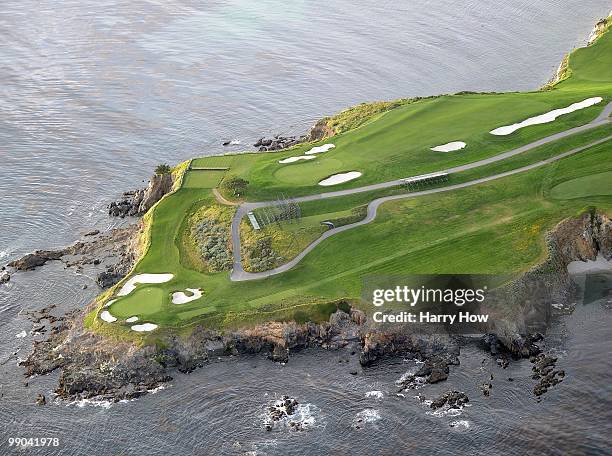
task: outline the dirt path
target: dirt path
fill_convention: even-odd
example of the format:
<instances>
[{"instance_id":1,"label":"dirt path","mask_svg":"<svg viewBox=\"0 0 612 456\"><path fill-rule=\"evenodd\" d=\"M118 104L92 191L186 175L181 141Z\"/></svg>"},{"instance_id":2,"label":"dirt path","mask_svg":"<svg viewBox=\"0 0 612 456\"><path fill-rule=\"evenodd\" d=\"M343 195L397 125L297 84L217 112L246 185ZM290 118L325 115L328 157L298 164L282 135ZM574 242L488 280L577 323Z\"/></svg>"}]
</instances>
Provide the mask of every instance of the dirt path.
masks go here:
<instances>
[{"instance_id":1,"label":"dirt path","mask_svg":"<svg viewBox=\"0 0 612 456\"><path fill-rule=\"evenodd\" d=\"M223 205L233 206L237 206L241 205L239 203L230 201L224 198L222 194L219 192L217 188L213 188L212 190L215 197L217 201L218 202Z\"/></svg>"}]
</instances>

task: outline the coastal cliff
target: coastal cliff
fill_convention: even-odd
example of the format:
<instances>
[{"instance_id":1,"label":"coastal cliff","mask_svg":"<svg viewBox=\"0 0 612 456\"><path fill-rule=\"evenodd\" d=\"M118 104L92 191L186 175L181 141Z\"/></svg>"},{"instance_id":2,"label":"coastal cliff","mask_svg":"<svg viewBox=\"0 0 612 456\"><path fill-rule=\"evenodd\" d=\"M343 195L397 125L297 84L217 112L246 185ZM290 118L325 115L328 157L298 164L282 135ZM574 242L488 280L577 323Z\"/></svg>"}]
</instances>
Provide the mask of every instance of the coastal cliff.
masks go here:
<instances>
[{"instance_id":1,"label":"coastal cliff","mask_svg":"<svg viewBox=\"0 0 612 456\"><path fill-rule=\"evenodd\" d=\"M425 360L425 364L413 381L432 383L445 380L449 373L449 366L458 363L459 340L445 334L425 335L410 333L408 325L374 326L362 311L352 308L349 312L339 309L324 323L271 322L253 327L224 332L214 331L198 326L187 336L170 335L162 336L156 345L139 346L130 341L110 340L83 327L83 317L97 305L93 302L88 309L59 321L46 340L34 342L34 351L23 363L26 376L46 374L57 369L61 371L57 393L60 397L72 399L94 398L115 400L136 397L172 379L172 371L188 372L203 366L213 357L265 353L272 361L287 362L291 352L310 347L336 350L348 347L354 352L359 352L359 362L365 366L390 356L410 356ZM573 261L594 260L599 253L608 259L612 259L612 221L604 214L593 212L562 221L547 237L549 256L545 262L529 271L506 287L513 299L514 318L494 320L490 333L483 340L483 347L495 355L503 353L515 358L528 357L540 353L536 343L540 337L532 335L528 322L534 311L549 313L551 304L570 300L574 295L574 286L567 272L567 265ZM529 283L544 274L549 281L551 300L537 304L527 296Z\"/></svg>"}]
</instances>

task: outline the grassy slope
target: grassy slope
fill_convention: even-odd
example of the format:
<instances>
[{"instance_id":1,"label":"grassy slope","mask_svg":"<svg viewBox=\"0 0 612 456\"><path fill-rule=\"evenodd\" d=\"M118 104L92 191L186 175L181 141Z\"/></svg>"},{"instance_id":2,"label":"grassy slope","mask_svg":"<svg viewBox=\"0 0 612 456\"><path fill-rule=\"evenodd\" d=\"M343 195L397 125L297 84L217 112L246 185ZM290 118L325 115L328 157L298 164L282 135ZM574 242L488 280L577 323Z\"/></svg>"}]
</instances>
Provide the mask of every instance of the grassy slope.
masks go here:
<instances>
[{"instance_id":1,"label":"grassy slope","mask_svg":"<svg viewBox=\"0 0 612 456\"><path fill-rule=\"evenodd\" d=\"M565 181L612 170L609 142L549 166L482 185L446 193L389 203L382 207L375 222L330 238L289 272L262 281L231 283L227 273L204 274L191 269L182 260L179 234L184 216L202 205L215 205L210 189L184 187L161 201L153 211L149 250L135 268L136 272L174 272L175 279L160 286L144 286L111 306L111 312L122 319L137 314L144 321L152 321L166 328L201 322L208 326L227 327L274 318L322 319L334 306L327 303L342 298L359 298L362 278L367 274L461 272L484 273L519 273L544 257L543 233L563 218L577 213L592 205L612 213L612 196L589 196L561 201L550 197L550 189ZM321 190L311 183L333 171L364 168L364 178L344 187L348 187L429 171L481 158L593 119L602 105L566 116L551 124L531 127L508 137L494 137L488 133L489 129L599 94L609 101L612 95L610 70L604 58L612 54L612 38L609 32L595 44L570 55L571 76L552 91L517 94L445 96L401 106L354 130L334 138L335 150L309 163L281 167L275 161L301 151L233 156L230 171L251 180L250 199L271 197L281 190L293 196ZM549 145L502 163L453 177L466 180L514 167L555 154L609 133L608 127ZM345 211L370 200L373 195L363 194L304 206L305 216ZM206 293L202 299L180 306L170 304L170 292L190 287L202 287ZM435 154L426 148L453 140L465 140L470 146L457 154ZM302 183L278 183L278 172L291 166L306 173L295 173ZM122 324L107 325L93 318L93 325L101 330L122 331ZM218 166L219 158L194 160L196 166ZM314 167L329 160L331 164Z\"/></svg>"}]
</instances>

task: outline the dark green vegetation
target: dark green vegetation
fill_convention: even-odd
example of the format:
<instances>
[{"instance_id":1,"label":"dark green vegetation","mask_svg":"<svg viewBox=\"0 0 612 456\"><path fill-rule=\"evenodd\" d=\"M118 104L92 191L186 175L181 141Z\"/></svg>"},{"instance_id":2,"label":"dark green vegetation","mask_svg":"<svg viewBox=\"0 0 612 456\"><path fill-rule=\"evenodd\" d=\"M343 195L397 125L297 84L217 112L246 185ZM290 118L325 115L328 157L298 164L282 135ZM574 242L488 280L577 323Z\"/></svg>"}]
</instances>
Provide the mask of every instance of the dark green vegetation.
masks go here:
<instances>
[{"instance_id":1,"label":"dark green vegetation","mask_svg":"<svg viewBox=\"0 0 612 456\"><path fill-rule=\"evenodd\" d=\"M165 164L160 164L156 167L155 172L155 174L160 175L170 174L172 170L172 169L169 165L164 163Z\"/></svg>"},{"instance_id":2,"label":"dark green vegetation","mask_svg":"<svg viewBox=\"0 0 612 456\"><path fill-rule=\"evenodd\" d=\"M568 59L569 77L549 90L525 93L448 95L415 101L404 101L371 112L363 106L344 119L347 125L359 125L324 142L337 146L314 159L281 166L277 160L304 153L315 144L301 145L282 152L201 158L192 161L181 188L162 199L148 215L147 251L133 273L174 273L172 281L157 285L139 285L135 291L111 305L109 311L120 320L109 325L92 315L86 321L98 330L130 337L134 335L122 320L133 315L161 326L149 338L164 331L188 330L194 323L215 328L235 327L274 319L319 320L327 318L341 299L359 303L363 278L369 274L486 273L519 274L545 258L544 234L562 220L593 207L612 215L612 198L610 187L612 145L610 141L541 168L468 188L383 204L374 222L336 235L324 241L292 270L264 280L231 282L226 268L227 240L219 227L227 229L234 208L218 205L210 189L219 186L229 200L237 193L251 201L274 199L280 193L295 196L366 185L442 169L488 157L592 120L612 98L612 34L608 32L590 47L573 52ZM243 220L243 249L261 250L268 248L284 259L292 258L326 229L320 222L351 223L363 216L363 207L375 197L407 191L397 188L303 203L301 222L273 224L257 233ZM612 126L606 125L534 149L504 161L452 175L449 184L468 181L533 163L611 135ZM552 123L528 127L507 136L492 136L489 130L597 95L605 99L599 105L562 116ZM330 174L351 170L363 171L363 177L339 186L323 188L316 183ZM188 304L172 305L171 292L202 287L205 296ZM452 153L436 153L428 148L456 140L467 142L467 148ZM249 182L247 188L224 184L233 176ZM101 298L101 304L113 296L114 289ZM357 119L356 112L366 112L365 118ZM198 234L193 230L204 223Z\"/></svg>"}]
</instances>

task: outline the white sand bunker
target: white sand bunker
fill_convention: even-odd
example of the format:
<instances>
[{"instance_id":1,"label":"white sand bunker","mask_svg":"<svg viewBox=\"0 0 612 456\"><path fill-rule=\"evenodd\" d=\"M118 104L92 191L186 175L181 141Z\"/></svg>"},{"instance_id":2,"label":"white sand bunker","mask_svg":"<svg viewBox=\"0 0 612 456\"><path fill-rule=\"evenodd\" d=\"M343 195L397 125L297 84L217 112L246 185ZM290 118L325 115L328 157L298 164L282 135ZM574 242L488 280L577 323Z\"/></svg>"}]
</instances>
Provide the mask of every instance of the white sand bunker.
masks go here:
<instances>
[{"instance_id":1,"label":"white sand bunker","mask_svg":"<svg viewBox=\"0 0 612 456\"><path fill-rule=\"evenodd\" d=\"M117 299L113 299L111 300L104 305L105 308L110 307L113 303L117 301Z\"/></svg>"},{"instance_id":2,"label":"white sand bunker","mask_svg":"<svg viewBox=\"0 0 612 456\"><path fill-rule=\"evenodd\" d=\"M307 155L312 155L325 152L335 147L335 145L333 144L323 144L325 145L315 147L304 153Z\"/></svg>"},{"instance_id":3,"label":"white sand bunker","mask_svg":"<svg viewBox=\"0 0 612 456\"><path fill-rule=\"evenodd\" d=\"M574 103L567 107L553 110L537 116L529 118L521 122L514 124L500 127L490 131L491 134L496 135L508 135L520 129L528 126L542 124L551 122L561 115L566 114L595 105L602 101L602 97L591 97L580 102Z\"/></svg>"},{"instance_id":4,"label":"white sand bunker","mask_svg":"<svg viewBox=\"0 0 612 456\"><path fill-rule=\"evenodd\" d=\"M157 284L167 282L173 278L173 274L169 273L167 274L139 274L131 278L125 283L121 289L117 294L117 296L124 296L129 294L136 288L136 284Z\"/></svg>"},{"instance_id":5,"label":"white sand bunker","mask_svg":"<svg viewBox=\"0 0 612 456\"><path fill-rule=\"evenodd\" d=\"M112 323L118 320L117 319L117 318L113 316L110 312L105 310L106 311L104 311L100 313L100 318L104 321L108 323Z\"/></svg>"},{"instance_id":6,"label":"white sand bunker","mask_svg":"<svg viewBox=\"0 0 612 456\"><path fill-rule=\"evenodd\" d=\"M131 329L138 332L147 332L155 330L158 326L158 325L151 323L146 323L142 324L136 325L131 326Z\"/></svg>"},{"instance_id":7,"label":"white sand bunker","mask_svg":"<svg viewBox=\"0 0 612 456\"><path fill-rule=\"evenodd\" d=\"M193 294L190 296L183 292L176 292L172 294L172 304L184 304L201 298L203 294L201 289L189 288L185 289Z\"/></svg>"},{"instance_id":8,"label":"white sand bunker","mask_svg":"<svg viewBox=\"0 0 612 456\"><path fill-rule=\"evenodd\" d=\"M280 160L279 161L278 163L283 164L293 163L302 160L309 160L317 158L313 155L303 155L301 156L295 156Z\"/></svg>"},{"instance_id":9,"label":"white sand bunker","mask_svg":"<svg viewBox=\"0 0 612 456\"><path fill-rule=\"evenodd\" d=\"M325 186L330 186L339 184L344 183L357 178L363 174L361 172L353 171L348 172L336 174L329 177L320 181L318 185Z\"/></svg>"},{"instance_id":10,"label":"white sand bunker","mask_svg":"<svg viewBox=\"0 0 612 456\"><path fill-rule=\"evenodd\" d=\"M126 319L127 324L128 323L132 323L137 321L140 319L136 316L133 316Z\"/></svg>"},{"instance_id":11,"label":"white sand bunker","mask_svg":"<svg viewBox=\"0 0 612 456\"><path fill-rule=\"evenodd\" d=\"M438 152L449 152L458 150L462 149L466 147L466 143L465 142L457 141L453 141L455 142L450 142L443 145L437 146L430 149L430 150Z\"/></svg>"}]
</instances>

